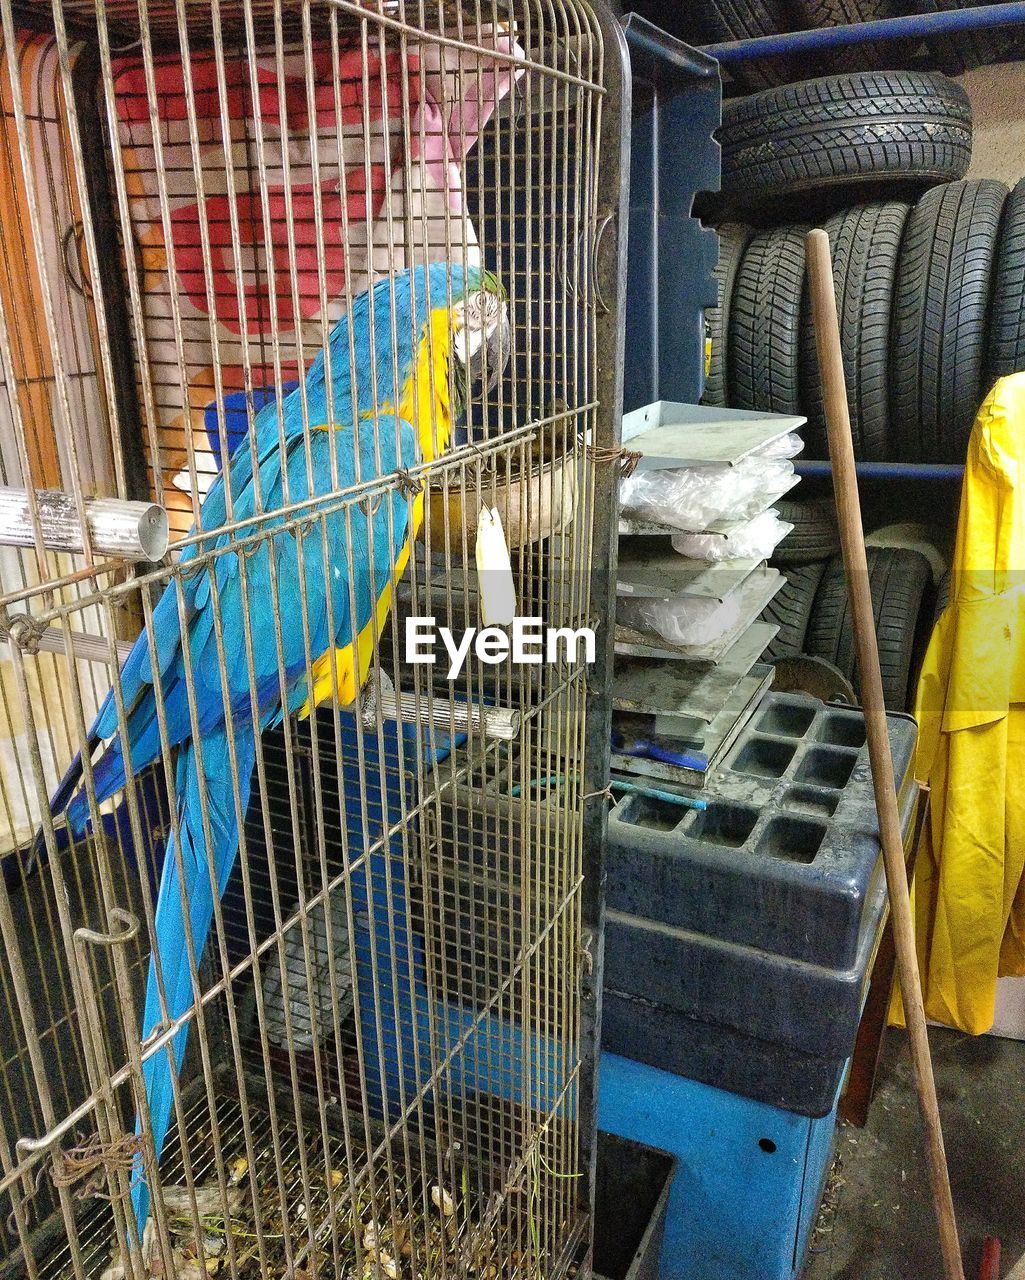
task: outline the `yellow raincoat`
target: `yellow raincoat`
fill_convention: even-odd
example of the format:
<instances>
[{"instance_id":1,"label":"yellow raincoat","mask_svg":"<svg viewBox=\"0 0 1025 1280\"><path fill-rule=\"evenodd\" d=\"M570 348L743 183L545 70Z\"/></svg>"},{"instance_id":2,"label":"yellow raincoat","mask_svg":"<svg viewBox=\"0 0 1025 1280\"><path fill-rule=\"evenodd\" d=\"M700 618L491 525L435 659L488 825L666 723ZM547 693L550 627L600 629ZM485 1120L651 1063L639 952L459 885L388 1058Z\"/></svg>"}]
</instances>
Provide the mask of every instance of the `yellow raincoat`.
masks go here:
<instances>
[{"instance_id":1,"label":"yellow raincoat","mask_svg":"<svg viewBox=\"0 0 1025 1280\"><path fill-rule=\"evenodd\" d=\"M951 580L951 599L933 633L918 687L916 713L921 733L916 775L932 788L931 817L918 858L912 900L927 1016L978 1035L992 1028L997 976L1025 975L1025 551L1025 372L999 380L980 410L969 443ZM894 1016L900 1018L899 999L895 998Z\"/></svg>"}]
</instances>

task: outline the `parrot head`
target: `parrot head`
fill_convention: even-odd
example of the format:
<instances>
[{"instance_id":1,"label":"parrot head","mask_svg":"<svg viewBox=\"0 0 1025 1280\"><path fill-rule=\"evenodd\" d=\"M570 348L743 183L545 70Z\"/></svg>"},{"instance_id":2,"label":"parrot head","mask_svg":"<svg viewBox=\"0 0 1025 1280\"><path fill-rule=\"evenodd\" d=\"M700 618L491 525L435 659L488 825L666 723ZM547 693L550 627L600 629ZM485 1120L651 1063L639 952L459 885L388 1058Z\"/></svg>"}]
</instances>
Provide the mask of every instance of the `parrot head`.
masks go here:
<instances>
[{"instance_id":1,"label":"parrot head","mask_svg":"<svg viewBox=\"0 0 1025 1280\"><path fill-rule=\"evenodd\" d=\"M411 306L420 357L415 363L431 357L444 363L435 367L435 384L449 385L449 367L454 358L452 373L453 400L447 406L442 423L433 414L420 413L421 445L425 457L436 457L447 445L452 424L465 410L473 384L479 382L492 390L504 370L510 352L507 294L498 278L484 268L437 261L426 267L418 267L398 278L411 293Z\"/></svg>"},{"instance_id":2,"label":"parrot head","mask_svg":"<svg viewBox=\"0 0 1025 1280\"><path fill-rule=\"evenodd\" d=\"M436 263L429 268L433 311L438 289L448 307L448 292L451 288L450 321L453 353L457 360L454 377L456 400L453 406L453 417L465 411L472 386L478 382L490 392L497 384L508 361L510 346L510 332L506 291L498 277L485 268L475 265L464 268L456 264Z\"/></svg>"},{"instance_id":3,"label":"parrot head","mask_svg":"<svg viewBox=\"0 0 1025 1280\"><path fill-rule=\"evenodd\" d=\"M478 381L493 389L505 367L510 352L507 295L498 278L480 266L437 261L383 277L355 300L349 313L338 320L330 338L330 374L335 405L344 406L350 402L354 374L356 397L361 417L395 413L419 424L423 457L434 457L447 446L452 424L465 409L471 388ZM325 382L325 356L319 351L307 375L307 399ZM439 417L433 388L450 386L450 366L453 360L454 399Z\"/></svg>"},{"instance_id":4,"label":"parrot head","mask_svg":"<svg viewBox=\"0 0 1025 1280\"><path fill-rule=\"evenodd\" d=\"M455 310L454 350L459 362L457 386L461 401L459 408L464 410L472 383L479 381L489 392L495 388L508 362L510 347L510 331L506 291L498 278L486 269L471 267L467 272L467 289L461 304Z\"/></svg>"}]
</instances>

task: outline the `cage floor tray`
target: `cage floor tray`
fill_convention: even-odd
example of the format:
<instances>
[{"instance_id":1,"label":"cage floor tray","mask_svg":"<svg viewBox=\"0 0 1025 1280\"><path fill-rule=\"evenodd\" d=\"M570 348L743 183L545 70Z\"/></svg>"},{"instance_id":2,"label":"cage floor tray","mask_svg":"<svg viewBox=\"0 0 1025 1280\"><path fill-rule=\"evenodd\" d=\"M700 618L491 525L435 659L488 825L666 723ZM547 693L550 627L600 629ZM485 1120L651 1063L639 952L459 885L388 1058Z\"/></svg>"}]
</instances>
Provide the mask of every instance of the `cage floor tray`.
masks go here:
<instances>
[{"instance_id":1,"label":"cage floor tray","mask_svg":"<svg viewBox=\"0 0 1025 1280\"><path fill-rule=\"evenodd\" d=\"M622 441L632 451L642 453L637 470L657 470L716 463L734 465L755 451L804 425L806 417L783 415L663 401L658 401L623 416Z\"/></svg>"},{"instance_id":2,"label":"cage floor tray","mask_svg":"<svg viewBox=\"0 0 1025 1280\"><path fill-rule=\"evenodd\" d=\"M189 1165L200 1208L208 1273L257 1280L289 1274L316 1276L357 1274L365 1245L356 1246L356 1232L370 1219L382 1223L382 1241L397 1228L408 1233L409 1252L396 1245L400 1280L443 1272L447 1263L469 1277L478 1274L470 1257L501 1255L505 1233L502 1217L487 1222L487 1237L476 1218L484 1197L478 1195L477 1176L451 1177L447 1190L459 1216L459 1232L450 1236L432 1202L432 1189L438 1182L438 1158L433 1149L417 1169L405 1168L402 1139L376 1135L373 1153L351 1148L350 1160L342 1133L326 1131L325 1119L304 1105L297 1120L293 1096L276 1095L274 1113L257 1082L242 1105L233 1075L215 1086L219 1157L213 1140L209 1106L201 1082L190 1087L185 1117ZM172 1245L180 1239L195 1240L182 1147L174 1124L160 1164L161 1186ZM108 1200L92 1199L78 1223L78 1237L84 1271L89 1280L99 1280L112 1261L114 1219ZM67 1238L58 1242L39 1271L42 1280L61 1280L76 1274ZM224 1166L231 1216L225 1220L218 1184L218 1165ZM190 1274L186 1243L179 1274ZM227 1258L229 1231L235 1254L234 1267ZM252 1166L246 1158L248 1149L256 1155ZM262 1236L263 1266L257 1241ZM512 1277L514 1267L499 1272Z\"/></svg>"},{"instance_id":3,"label":"cage floor tray","mask_svg":"<svg viewBox=\"0 0 1025 1280\"><path fill-rule=\"evenodd\" d=\"M291 1107L278 1105L277 1141L286 1182L284 1189L285 1215L274 1233L262 1223L268 1265L272 1265L275 1246L283 1250L286 1230L296 1255L302 1250L315 1251L322 1240L328 1259L332 1249L331 1200L338 1214L342 1195L333 1188L329 1194L326 1164L341 1171L347 1168L344 1141L340 1136L330 1142L328 1158L320 1151L319 1174L303 1186L300 1153L303 1142ZM238 1231L234 1233L240 1280L260 1280L261 1270L258 1251L249 1260L246 1236L255 1236L249 1178L255 1176L257 1189L263 1177L279 1207L281 1191L275 1172L275 1137L266 1098L247 1097L246 1115L255 1152L266 1151L267 1170L247 1169L244 1180L231 1186L231 1166L246 1154L243 1110L233 1081L234 1096L219 1097L216 1114L219 1140L229 1188L230 1203L238 1205ZM211 1134L210 1111L203 1091L186 1110L185 1124L192 1177L196 1188L217 1187L217 1160ZM84 1268L91 1280L97 1280L110 1263L114 1232L110 1203L96 1201L80 1222L79 1238ZM173 1123L161 1162L161 1184L169 1219L174 1219L168 1191L186 1185L186 1173L176 1127ZM51 1253L41 1274L48 1279L75 1275L69 1245L65 1242ZM321 1127L305 1121L306 1160L313 1164L310 1147L321 1142ZM191 1209L183 1209L181 1216L191 1216ZM286 1269L282 1251L281 1275ZM223 1209L218 1195L218 1214Z\"/></svg>"}]
</instances>

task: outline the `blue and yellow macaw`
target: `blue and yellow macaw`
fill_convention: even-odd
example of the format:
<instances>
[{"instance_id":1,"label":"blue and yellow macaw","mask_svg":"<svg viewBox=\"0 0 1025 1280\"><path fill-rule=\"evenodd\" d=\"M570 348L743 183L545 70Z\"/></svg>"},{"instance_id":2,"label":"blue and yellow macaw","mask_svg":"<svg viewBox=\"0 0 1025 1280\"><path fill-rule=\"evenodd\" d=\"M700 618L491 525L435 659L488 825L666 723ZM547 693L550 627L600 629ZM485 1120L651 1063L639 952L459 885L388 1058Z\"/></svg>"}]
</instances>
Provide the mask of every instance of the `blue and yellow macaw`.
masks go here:
<instances>
[{"instance_id":1,"label":"blue and yellow macaw","mask_svg":"<svg viewBox=\"0 0 1025 1280\"><path fill-rule=\"evenodd\" d=\"M394 584L404 571L423 512L423 491L409 503L396 486L379 502L334 511L307 530L285 529L275 511L287 503L302 503L333 493L332 450L340 489L435 457L447 447L458 405L450 401L450 361L456 358L456 397L466 393L471 352L467 316L473 314L488 351L492 334L480 331L483 315L496 335L505 321L504 292L495 277L476 269L439 262L388 278L358 298L330 335L333 418L329 418L323 352L313 361L304 379L309 431L304 430L300 387L282 402L283 429L273 400L254 418L254 447L245 439L232 454L228 469L234 521L272 512L254 531L217 532L227 521L225 478L219 476L202 506L202 539L187 546L180 559L180 590L186 635L182 635L178 588L172 580L154 609L150 634L141 634L120 672L130 754L124 760L113 691L106 697L89 734L92 771L97 801L108 799L162 754L155 688L160 688L170 745L177 747L176 802L180 848L168 837L155 913L155 932L168 1015L173 1022L187 1014L194 996L184 929L186 908L197 964L213 918L214 894L223 895L237 857L240 822L248 807L258 734L335 696L343 706L355 703L369 670L376 636L388 618ZM145 1059L143 1071L156 1157L160 1157L173 1103L169 1063L162 1052ZM90 816L78 757L52 799L53 814L65 812L72 832L82 834ZM271 556L283 607L304 572L312 669L308 665L300 604L278 608L271 587ZM144 1041L162 1021L155 961L151 956L142 1033ZM140 1241L150 1210L146 1179L136 1177L132 1195ZM172 1039L179 1071L187 1040L187 1022ZM214 626L216 607L223 630L224 666L219 659ZM244 593L237 540L248 537ZM186 672L194 684L196 723L190 712ZM247 616L253 653L250 667L243 638ZM355 355L355 389L350 368L350 336ZM253 469L254 453L258 468L259 508Z\"/></svg>"}]
</instances>

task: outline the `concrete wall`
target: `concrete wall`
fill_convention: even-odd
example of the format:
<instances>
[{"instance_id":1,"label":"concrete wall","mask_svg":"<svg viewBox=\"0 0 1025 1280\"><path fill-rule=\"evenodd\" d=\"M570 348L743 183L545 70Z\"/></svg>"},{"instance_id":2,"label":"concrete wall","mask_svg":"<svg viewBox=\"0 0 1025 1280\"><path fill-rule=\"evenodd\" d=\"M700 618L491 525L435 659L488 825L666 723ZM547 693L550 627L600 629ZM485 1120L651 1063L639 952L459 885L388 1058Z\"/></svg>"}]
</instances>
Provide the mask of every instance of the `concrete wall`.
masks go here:
<instances>
[{"instance_id":1,"label":"concrete wall","mask_svg":"<svg viewBox=\"0 0 1025 1280\"><path fill-rule=\"evenodd\" d=\"M967 73L960 79L972 102L974 121L973 157L969 177L996 177L1012 185L1025 175L1025 62L984 66Z\"/></svg>"}]
</instances>

